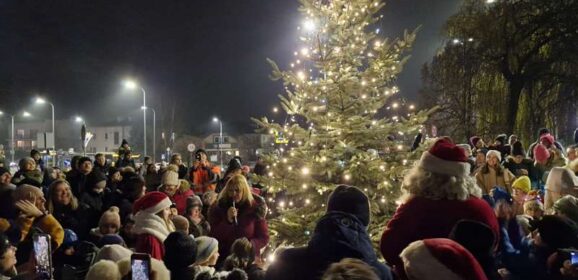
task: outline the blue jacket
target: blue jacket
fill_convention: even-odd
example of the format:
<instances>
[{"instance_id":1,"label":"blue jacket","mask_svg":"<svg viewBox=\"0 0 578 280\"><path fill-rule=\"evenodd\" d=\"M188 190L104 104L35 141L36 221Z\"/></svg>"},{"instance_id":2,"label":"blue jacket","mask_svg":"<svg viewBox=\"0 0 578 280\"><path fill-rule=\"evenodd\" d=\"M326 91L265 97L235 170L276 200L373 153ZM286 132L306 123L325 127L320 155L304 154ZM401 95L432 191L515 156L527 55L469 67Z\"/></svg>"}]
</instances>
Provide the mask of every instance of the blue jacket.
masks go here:
<instances>
[{"instance_id":1,"label":"blue jacket","mask_svg":"<svg viewBox=\"0 0 578 280\"><path fill-rule=\"evenodd\" d=\"M305 280L310 279L320 279L323 274L330 265L339 261L344 258L355 258L363 261L372 267L381 280L386 280L393 279L390 269L384 264L378 262L377 256L365 227L358 218L353 215L343 212L333 211L325 214L318 222L313 235L307 247L288 249L282 253L268 269L266 275L266 279L277 280L301 279Z\"/></svg>"}]
</instances>

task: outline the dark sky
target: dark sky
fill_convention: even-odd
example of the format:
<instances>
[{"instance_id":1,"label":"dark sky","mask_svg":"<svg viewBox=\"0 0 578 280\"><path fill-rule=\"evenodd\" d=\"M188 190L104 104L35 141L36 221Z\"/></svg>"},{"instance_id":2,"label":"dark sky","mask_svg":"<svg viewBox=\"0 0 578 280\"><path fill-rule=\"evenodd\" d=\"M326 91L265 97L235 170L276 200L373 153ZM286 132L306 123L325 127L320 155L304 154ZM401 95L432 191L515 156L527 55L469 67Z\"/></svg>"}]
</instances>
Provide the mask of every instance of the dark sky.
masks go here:
<instances>
[{"instance_id":1,"label":"dark sky","mask_svg":"<svg viewBox=\"0 0 578 280\"><path fill-rule=\"evenodd\" d=\"M213 115L222 117L226 129L250 130L250 117L269 115L282 88L282 83L269 81L270 68L265 59L272 58L285 68L298 44L296 28L302 20L297 10L298 0L124 0L120 1L68 0L36 1L26 0L0 0L0 92L3 96L0 109L10 111L29 105L32 97L40 92L55 104L57 119L71 118L75 114L83 115L89 123L109 122L117 117L140 116L138 109L143 97L122 91L120 80L126 77L133 77L139 80L147 91L148 103L157 110L160 130L170 129L170 108L176 107L175 125L178 130L196 133L215 129L210 120ZM420 85L420 66L429 59L440 45L440 29L445 19L456 10L459 0L389 0L384 11L382 25L383 35L396 36L409 29L422 25L411 59L399 79L401 92L410 98L415 98ZM15 95L18 104L8 103ZM49 115L38 110L36 115Z\"/></svg>"}]
</instances>

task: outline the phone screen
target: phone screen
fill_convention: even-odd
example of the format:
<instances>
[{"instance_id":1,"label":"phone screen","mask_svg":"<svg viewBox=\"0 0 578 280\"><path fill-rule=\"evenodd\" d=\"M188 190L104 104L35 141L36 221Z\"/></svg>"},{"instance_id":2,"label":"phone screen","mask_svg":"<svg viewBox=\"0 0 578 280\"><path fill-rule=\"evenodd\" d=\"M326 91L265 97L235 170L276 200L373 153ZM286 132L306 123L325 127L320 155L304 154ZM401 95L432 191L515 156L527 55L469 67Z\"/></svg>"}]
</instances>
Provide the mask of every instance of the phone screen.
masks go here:
<instances>
[{"instance_id":1,"label":"phone screen","mask_svg":"<svg viewBox=\"0 0 578 280\"><path fill-rule=\"evenodd\" d=\"M40 235L35 235L33 247L34 247L34 255L36 263L36 272L40 279L51 279L52 270L51 265L51 258L49 236L44 234L38 234Z\"/></svg>"},{"instance_id":2,"label":"phone screen","mask_svg":"<svg viewBox=\"0 0 578 280\"><path fill-rule=\"evenodd\" d=\"M574 266L578 266L578 252L572 252L570 253L571 257L571 264Z\"/></svg>"},{"instance_id":3,"label":"phone screen","mask_svg":"<svg viewBox=\"0 0 578 280\"><path fill-rule=\"evenodd\" d=\"M150 263L149 260L141 259L132 259L131 262L132 280L149 280L150 270L150 266L149 268Z\"/></svg>"}]
</instances>

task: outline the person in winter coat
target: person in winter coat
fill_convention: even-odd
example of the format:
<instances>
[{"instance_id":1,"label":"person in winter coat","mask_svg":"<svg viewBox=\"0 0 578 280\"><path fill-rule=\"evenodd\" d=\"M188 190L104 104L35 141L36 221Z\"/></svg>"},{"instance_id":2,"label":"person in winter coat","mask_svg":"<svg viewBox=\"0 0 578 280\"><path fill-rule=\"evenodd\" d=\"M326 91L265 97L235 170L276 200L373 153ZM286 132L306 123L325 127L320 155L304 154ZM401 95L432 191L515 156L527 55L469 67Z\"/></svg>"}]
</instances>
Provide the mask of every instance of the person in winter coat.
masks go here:
<instances>
[{"instance_id":1,"label":"person in winter coat","mask_svg":"<svg viewBox=\"0 0 578 280\"><path fill-rule=\"evenodd\" d=\"M578 225L578 198L571 195L567 195L557 200L553 207L554 213L552 214L559 216L564 217L569 219Z\"/></svg>"},{"instance_id":2,"label":"person in winter coat","mask_svg":"<svg viewBox=\"0 0 578 280\"><path fill-rule=\"evenodd\" d=\"M204 236L195 238L195 242L197 246L197 251L196 260L193 269L194 279L221 279L222 276L223 278L229 273L225 271L216 271L215 266L219 257L219 242L215 238Z\"/></svg>"},{"instance_id":3,"label":"person in winter coat","mask_svg":"<svg viewBox=\"0 0 578 280\"><path fill-rule=\"evenodd\" d=\"M475 176L478 185L481 189L483 194L489 194L489 191L496 186L502 187L508 190L509 193L511 193L511 183L515 180L515 176L507 169L500 165L501 159L501 155L499 151L493 150L489 150L486 155L486 164L479 170Z\"/></svg>"},{"instance_id":4,"label":"person in winter coat","mask_svg":"<svg viewBox=\"0 0 578 280\"><path fill-rule=\"evenodd\" d=\"M19 169L12 178L12 183L17 186L24 184L32 185L40 188L43 181L43 173L36 168L36 163L34 159L30 157L24 157L19 162Z\"/></svg>"},{"instance_id":5,"label":"person in winter coat","mask_svg":"<svg viewBox=\"0 0 578 280\"><path fill-rule=\"evenodd\" d=\"M569 163L577 159L578 159L578 144L574 144L567 147L567 157L568 163Z\"/></svg>"},{"instance_id":6,"label":"person in winter coat","mask_svg":"<svg viewBox=\"0 0 578 280\"><path fill-rule=\"evenodd\" d=\"M171 200L176 205L177 211L179 215L184 215L186 208L186 202L188 197L194 196L194 193L191 189L190 185L187 181L179 179L178 170L178 166L171 164L167 168L162 175L161 184L163 184L159 187L159 191L164 192Z\"/></svg>"},{"instance_id":7,"label":"person in winter coat","mask_svg":"<svg viewBox=\"0 0 578 280\"><path fill-rule=\"evenodd\" d=\"M255 249L256 256L259 257L259 252L269 241L268 225L265 216L267 212L267 207L264 199L251 193L250 188L245 177L241 175L234 175L227 183L225 187L218 197L217 202L209 209L209 222L211 226L210 236L218 239L221 245L219 251L221 256L217 266L218 268L229 254L230 247L237 238L245 237L251 241Z\"/></svg>"},{"instance_id":8,"label":"person in winter coat","mask_svg":"<svg viewBox=\"0 0 578 280\"><path fill-rule=\"evenodd\" d=\"M502 160L503 159L504 159L509 155L511 151L511 147L507 145L507 138L508 138L506 134L499 134L494 140L493 146L492 144L489 149L492 150L496 150L500 152Z\"/></svg>"},{"instance_id":9,"label":"person in winter coat","mask_svg":"<svg viewBox=\"0 0 578 280\"><path fill-rule=\"evenodd\" d=\"M445 238L434 238L412 242L408 247L403 250L400 256L403 259L405 271L409 279L414 280L443 279L446 280L487 280L485 273L473 255L465 248L456 242Z\"/></svg>"},{"instance_id":10,"label":"person in winter coat","mask_svg":"<svg viewBox=\"0 0 578 280\"><path fill-rule=\"evenodd\" d=\"M530 145L528 149L528 153L527 157L533 160L535 159L534 153L534 149L536 145L540 144L542 141L542 136L546 135L550 135L550 133L549 129L545 128L541 128L538 132L538 137L537 141L536 141ZM563 146L558 142L556 141L555 140L553 144L558 150L562 151L564 150Z\"/></svg>"},{"instance_id":11,"label":"person in winter coat","mask_svg":"<svg viewBox=\"0 0 578 280\"><path fill-rule=\"evenodd\" d=\"M140 198L145 195L146 192L145 183L141 176L132 173L132 175L126 175L131 177L128 177L123 180L123 184L115 191L111 193L104 206L105 209L115 206L119 208L119 214L121 219L121 223L124 225L128 216L132 213L133 203Z\"/></svg>"},{"instance_id":12,"label":"person in winter coat","mask_svg":"<svg viewBox=\"0 0 578 280\"><path fill-rule=\"evenodd\" d=\"M187 168L183 163L182 157L181 154L177 153L175 153L171 156L170 163L172 165L173 165L177 166L178 178L179 179L186 179L187 173Z\"/></svg>"},{"instance_id":13,"label":"person in winter coat","mask_svg":"<svg viewBox=\"0 0 578 280\"><path fill-rule=\"evenodd\" d=\"M146 188L147 192L153 191L158 189L158 186L161 185L161 175L157 170L155 165L154 164L150 164L146 166L146 172L144 176L144 179L146 183Z\"/></svg>"},{"instance_id":14,"label":"person in winter coat","mask_svg":"<svg viewBox=\"0 0 578 280\"><path fill-rule=\"evenodd\" d=\"M171 279L194 279L194 266L197 255L197 245L194 239L187 234L179 232L170 233L164 242L166 253L163 259L164 263L171 273Z\"/></svg>"},{"instance_id":15,"label":"person in winter coat","mask_svg":"<svg viewBox=\"0 0 578 280\"><path fill-rule=\"evenodd\" d=\"M208 191L215 191L216 186L215 185L218 179L218 173L214 172L215 170L212 165L207 159L207 155L205 151L200 149L195 152L195 161L190 171L189 177L193 184L194 192L198 194L202 194Z\"/></svg>"},{"instance_id":16,"label":"person in winter coat","mask_svg":"<svg viewBox=\"0 0 578 280\"><path fill-rule=\"evenodd\" d=\"M106 209L104 208L107 202L106 201L110 192L106 187L107 178L101 173L97 171L92 171L87 179L86 190L82 194L80 198L80 202L88 206L86 213L87 224L88 228L93 228L98 225L98 221L101 215Z\"/></svg>"},{"instance_id":17,"label":"person in winter coat","mask_svg":"<svg viewBox=\"0 0 578 280\"><path fill-rule=\"evenodd\" d=\"M339 261L344 258L354 258L359 259L367 263L381 279L393 279L389 267L379 262L372 245L367 229L370 222L370 210L369 201L366 195L356 187L339 185L328 198L326 214L318 221L311 239L306 247L287 249L280 254L266 272L266 279L276 280L295 279L319 279L330 265Z\"/></svg>"},{"instance_id":18,"label":"person in winter coat","mask_svg":"<svg viewBox=\"0 0 578 280\"><path fill-rule=\"evenodd\" d=\"M95 158L93 168L94 170L98 170L99 171L107 176L110 168L110 166L107 161L105 156L101 153L97 153L95 156Z\"/></svg>"},{"instance_id":19,"label":"person in winter coat","mask_svg":"<svg viewBox=\"0 0 578 280\"><path fill-rule=\"evenodd\" d=\"M32 149L30 153L30 157L34 159L36 165L36 169L43 171L45 170L45 164L42 158L41 154L38 150Z\"/></svg>"},{"instance_id":20,"label":"person in winter coat","mask_svg":"<svg viewBox=\"0 0 578 280\"><path fill-rule=\"evenodd\" d=\"M240 269L246 272L249 280L261 280L265 278L265 271L256 264L254 263L255 259L254 256L255 256L253 247L250 241L246 238L240 238L235 241L231 247L231 254L226 258L224 262L223 269L227 271L231 271L236 268Z\"/></svg>"},{"instance_id":21,"label":"person in winter coat","mask_svg":"<svg viewBox=\"0 0 578 280\"><path fill-rule=\"evenodd\" d=\"M534 166L533 161L527 158L521 142L517 141L512 146L512 150L511 155L507 157L504 163L504 167L508 169L514 176L518 177L523 176L527 176L533 181L539 180L538 176L534 170Z\"/></svg>"},{"instance_id":22,"label":"person in winter coat","mask_svg":"<svg viewBox=\"0 0 578 280\"><path fill-rule=\"evenodd\" d=\"M242 164L240 158L241 157L234 157L229 161L227 169L224 175L217 183L216 192L219 193L223 190L228 180L233 176L242 174Z\"/></svg>"},{"instance_id":23,"label":"person in winter coat","mask_svg":"<svg viewBox=\"0 0 578 280\"><path fill-rule=\"evenodd\" d=\"M389 222L381 238L380 249L388 264L392 265L400 277L405 278L402 261L398 256L406 246L414 241L430 238L446 238L458 221L465 219L477 221L490 227L495 236L499 236L499 229L495 215L491 207L481 197L481 190L476 184L475 179L469 176L469 166L466 155L462 149L454 145L449 138L441 138L430 149L422 154L421 158L405 177L402 183L402 189L407 193L403 203L399 207L393 217Z\"/></svg>"},{"instance_id":24,"label":"person in winter coat","mask_svg":"<svg viewBox=\"0 0 578 280\"><path fill-rule=\"evenodd\" d=\"M550 172L546 181L545 189L544 202L544 210L547 211L553 207L555 202L562 197L566 195L572 195L578 197L578 177L570 170L565 168L559 167L554 167Z\"/></svg>"},{"instance_id":25,"label":"person in winter coat","mask_svg":"<svg viewBox=\"0 0 578 280\"><path fill-rule=\"evenodd\" d=\"M513 206L514 215L524 215L524 202L528 199L528 195L531 190L531 182L528 176L521 176L515 180L512 184L512 188Z\"/></svg>"},{"instance_id":26,"label":"person in winter coat","mask_svg":"<svg viewBox=\"0 0 578 280\"><path fill-rule=\"evenodd\" d=\"M494 254L494 245L497 241L491 229L486 225L476 221L466 220L461 220L455 225L450 234L449 238L461 245L472 254L480 265L488 279L493 280L502 280L498 273L496 261Z\"/></svg>"},{"instance_id":27,"label":"person in winter coat","mask_svg":"<svg viewBox=\"0 0 578 280\"><path fill-rule=\"evenodd\" d=\"M0 232L0 280L7 280L11 279L17 275L16 264L17 264L16 251L17 248L11 243L7 236Z\"/></svg>"},{"instance_id":28,"label":"person in winter coat","mask_svg":"<svg viewBox=\"0 0 578 280\"><path fill-rule=\"evenodd\" d=\"M121 227L121 222L119 212L119 207L113 206L104 212L100 218L98 223L98 227L90 229L90 234L88 240L94 244L99 245L102 237L106 235L118 234Z\"/></svg>"},{"instance_id":29,"label":"person in winter coat","mask_svg":"<svg viewBox=\"0 0 578 280\"><path fill-rule=\"evenodd\" d=\"M15 222L21 232L21 242L18 246L17 258L19 262L24 263L28 261L32 247L32 235L37 228L45 233L50 235L54 251L61 245L64 239L64 230L58 221L51 214L46 211L45 206L46 201L43 192L37 187L29 185L21 185L14 191L13 196L14 206L19 212Z\"/></svg>"},{"instance_id":30,"label":"person in winter coat","mask_svg":"<svg viewBox=\"0 0 578 280\"><path fill-rule=\"evenodd\" d=\"M120 156L115 165L116 168L132 167L135 171L136 170L136 166L134 161L132 158L132 154L130 150L127 150Z\"/></svg>"},{"instance_id":31,"label":"person in winter coat","mask_svg":"<svg viewBox=\"0 0 578 280\"><path fill-rule=\"evenodd\" d=\"M505 226L508 217L497 211L501 226L500 253L501 263L507 269L507 273L511 279L522 279L526 280L541 279L553 279L549 273L548 266L549 257L561 249L575 247L577 246L577 237L576 224L566 218L552 215L545 215L537 224L537 229L533 234L518 241L521 245L520 248L515 248Z\"/></svg>"},{"instance_id":32,"label":"person in winter coat","mask_svg":"<svg viewBox=\"0 0 578 280\"><path fill-rule=\"evenodd\" d=\"M195 237L204 236L208 235L210 231L210 225L202 213L203 204L201 200L198 196L192 196L187 199L187 206L184 217L189 221L189 233Z\"/></svg>"},{"instance_id":33,"label":"person in winter coat","mask_svg":"<svg viewBox=\"0 0 578 280\"><path fill-rule=\"evenodd\" d=\"M55 181L49 186L48 193L49 197L46 204L47 209L59 222L63 228L70 229L80 236L81 240L87 236L89 229L87 226L87 212L88 206L79 202L72 192L71 188L66 180L59 179Z\"/></svg>"},{"instance_id":34,"label":"person in winter coat","mask_svg":"<svg viewBox=\"0 0 578 280\"><path fill-rule=\"evenodd\" d=\"M73 161L72 166L75 166L67 175L66 178L70 184L72 191L75 196L80 198L81 194L84 193L88 179L89 174L92 172L93 167L90 158L86 157L81 157L76 160L76 166Z\"/></svg>"},{"instance_id":35,"label":"person in winter coat","mask_svg":"<svg viewBox=\"0 0 578 280\"><path fill-rule=\"evenodd\" d=\"M170 218L170 207L172 203L167 195L161 192L155 191L146 194L135 202L133 206L133 213L136 213L134 217L135 223L133 231L137 236L135 252L150 254L152 258L162 260L165 254L165 250L163 243L169 234L176 230Z\"/></svg>"}]
</instances>

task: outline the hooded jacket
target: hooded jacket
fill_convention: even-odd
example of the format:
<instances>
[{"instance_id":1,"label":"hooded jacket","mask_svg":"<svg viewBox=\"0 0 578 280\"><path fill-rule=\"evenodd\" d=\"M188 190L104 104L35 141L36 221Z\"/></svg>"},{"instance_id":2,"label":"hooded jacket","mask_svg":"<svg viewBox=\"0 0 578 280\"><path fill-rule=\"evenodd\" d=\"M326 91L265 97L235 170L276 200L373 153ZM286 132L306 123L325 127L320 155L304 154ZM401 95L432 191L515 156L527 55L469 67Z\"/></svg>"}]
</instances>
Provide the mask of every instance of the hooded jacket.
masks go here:
<instances>
[{"instance_id":1,"label":"hooded jacket","mask_svg":"<svg viewBox=\"0 0 578 280\"><path fill-rule=\"evenodd\" d=\"M337 262L344 258L355 258L363 261L372 267L380 279L393 279L389 268L378 261L369 236L361 221L355 216L348 213L337 211L332 211L325 214L318 222L311 240L309 242L307 247L288 249L282 253L272 265L268 269L266 273L266 279L286 280L293 279L320 279L323 274L330 264Z\"/></svg>"}]
</instances>

